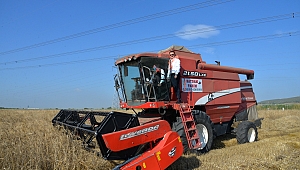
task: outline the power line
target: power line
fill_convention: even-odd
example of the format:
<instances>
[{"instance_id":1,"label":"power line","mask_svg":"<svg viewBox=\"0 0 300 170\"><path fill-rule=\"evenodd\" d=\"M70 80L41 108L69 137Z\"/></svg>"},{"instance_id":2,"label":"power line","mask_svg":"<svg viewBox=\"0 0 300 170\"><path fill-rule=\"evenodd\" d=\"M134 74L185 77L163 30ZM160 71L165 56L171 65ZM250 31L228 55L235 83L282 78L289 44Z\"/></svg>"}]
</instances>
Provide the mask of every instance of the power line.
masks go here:
<instances>
[{"instance_id":1,"label":"power line","mask_svg":"<svg viewBox=\"0 0 300 170\"><path fill-rule=\"evenodd\" d=\"M190 11L198 9L225 3L229 2L234 0L209 0L207 1L195 4L177 8L157 13L125 21L105 26L85 31L62 37L47 41L27 46L7 51L1 52L0 51L0 55L4 55L18 52L30 49L48 45L68 40L88 35L93 34L100 32L117 28L133 24L147 21L172 15L176 14Z\"/></svg>"},{"instance_id":2,"label":"power line","mask_svg":"<svg viewBox=\"0 0 300 170\"><path fill-rule=\"evenodd\" d=\"M108 82L111 82L109 77L113 78L111 74L110 76L111 71L101 71L101 79L96 78L99 76L99 72L92 72L87 74L87 71L91 71L91 67L90 69L79 73L74 73L70 75L54 79L49 77L48 76L46 80L42 81L35 82L30 85L30 83L28 83L24 85L15 85L17 86L13 89L23 89L23 91L19 91L17 90L11 93L21 94L21 93L30 95L33 92L37 92L42 91L42 93L44 93L48 91L50 92L54 90L57 91L65 91L65 88L53 89L55 87L62 84L69 84L67 89L76 89L76 87L85 87L94 85L102 87L102 86L107 85ZM75 83L72 82L79 82L79 85L74 86ZM60 76L62 75L57 75ZM45 89L47 90L42 90Z\"/></svg>"},{"instance_id":3,"label":"power line","mask_svg":"<svg viewBox=\"0 0 300 170\"><path fill-rule=\"evenodd\" d=\"M57 88L56 85L54 85L50 87L45 87L34 89L30 88L28 91L28 89L25 91L18 91L12 92L12 94L15 93L19 95L20 94L24 95L28 95L28 97L32 97L32 93L37 92L38 92L39 95L43 95L57 93L66 92L66 90L73 90L77 88L83 89L84 88L96 86L101 89L102 88L105 86L113 86L110 81L102 81L98 79L94 79L93 81L89 81L85 83L75 84L75 83L71 85L65 86L62 88ZM54 88L51 88L52 87Z\"/></svg>"},{"instance_id":4,"label":"power line","mask_svg":"<svg viewBox=\"0 0 300 170\"><path fill-rule=\"evenodd\" d=\"M239 55L241 54L235 55L230 55L230 58L226 58L227 63L229 61L233 61L231 60L237 61L238 59L236 58L239 58L243 60L243 58L256 57L264 57L264 59L274 59L274 56L273 55L269 56L265 56L271 54L269 53L255 53L257 54L253 53L255 54L245 54ZM300 48L299 50L295 50L287 52L276 52L276 55L281 56L279 55L283 56L283 54L285 59L290 58L296 58L293 56L291 56L291 54L295 55L296 54L298 55L300 52Z\"/></svg>"},{"instance_id":5,"label":"power line","mask_svg":"<svg viewBox=\"0 0 300 170\"><path fill-rule=\"evenodd\" d=\"M102 60L104 59L116 57L117 56L108 56L110 57L98 58L100 57L96 58L86 59L81 60L69 61L65 62L53 63L38 65L27 66L21 67L15 67L16 69L33 68L45 67L52 66L62 65L75 64L86 62L90 62ZM15 68L6 68L4 69L0 69L0 70L13 69Z\"/></svg>"},{"instance_id":6,"label":"power line","mask_svg":"<svg viewBox=\"0 0 300 170\"><path fill-rule=\"evenodd\" d=\"M190 49L202 47L216 46L232 44L238 43L242 43L247 42L256 41L270 39L281 38L283 37L296 36L300 35L300 31L294 31L296 32L291 32L276 34L268 35L264 36L260 36L256 37L248 38L233 40L224 41L220 42L216 42L204 44L195 45L191 46L189 46Z\"/></svg>"},{"instance_id":7,"label":"power line","mask_svg":"<svg viewBox=\"0 0 300 170\"><path fill-rule=\"evenodd\" d=\"M112 48L129 45L147 42L160 40L175 37L179 35L181 36L186 35L190 35L208 32L213 31L211 28L202 28L200 29L196 29L189 31L183 32L179 32L176 34L169 34L152 37L135 40L124 42L112 44L101 46L85 49L56 54L38 57L20 60L0 63L1 64L5 64L3 65L17 63L34 61L44 59L59 57L63 56L76 54L88 52L105 49ZM251 20L234 23L217 26L215 28L219 30L234 28L239 27L265 23L294 18L295 14L296 13L288 13L290 14L285 14L274 16L262 18Z\"/></svg>"},{"instance_id":8,"label":"power line","mask_svg":"<svg viewBox=\"0 0 300 170\"><path fill-rule=\"evenodd\" d=\"M27 85L22 85L22 88L29 88L29 87L35 91L39 90L39 87L43 84L47 84L42 86L42 88L49 89L51 89L51 87L54 87L58 85L70 83L78 81L83 83L79 83L81 84L84 84L94 82L90 80L95 80L95 78L99 76L99 73L97 72L88 73L80 72L83 76L80 77L78 73L67 76L61 77L57 79L53 79L49 78L47 80L40 82L36 82L32 84L34 85L25 84ZM104 77L110 76L112 76L108 74L112 72L111 71L107 71L105 72L101 72L102 75L106 75ZM84 81L84 79L91 79L88 81ZM99 80L100 79L96 79L98 82ZM102 80L101 84L103 82ZM90 71L92 70L87 70ZM60 74L59 76L61 76ZM103 80L103 76L102 79Z\"/></svg>"},{"instance_id":9,"label":"power line","mask_svg":"<svg viewBox=\"0 0 300 170\"><path fill-rule=\"evenodd\" d=\"M255 69L256 72L261 71L268 71L273 70L271 71L275 70L277 71L288 70L299 70L300 68L292 68L288 67L290 68L283 68L269 69ZM298 64L299 64L299 63L298 62ZM269 64L268 63L268 65L269 65Z\"/></svg>"},{"instance_id":10,"label":"power line","mask_svg":"<svg viewBox=\"0 0 300 170\"><path fill-rule=\"evenodd\" d=\"M294 31L296 32L291 32L278 34L274 34L270 35L262 36L247 38L232 40L218 42L203 44L194 45L190 46L187 46L187 48L191 49L195 48L213 46L226 45L231 44L248 42L264 40L270 39L281 38L285 37L296 36L300 35L300 31ZM20 67L16 67L4 68L0 69L0 71L5 70L25 69L34 68L44 67L61 65L74 64L89 62L102 60L105 59L112 59L117 57L120 55L116 55L114 56L110 56L93 58L89 59L78 60L65 62L53 63L40 65L36 65ZM125 56L129 54L124 54L120 56ZM158 50L152 50L155 51L160 51Z\"/></svg>"}]
</instances>

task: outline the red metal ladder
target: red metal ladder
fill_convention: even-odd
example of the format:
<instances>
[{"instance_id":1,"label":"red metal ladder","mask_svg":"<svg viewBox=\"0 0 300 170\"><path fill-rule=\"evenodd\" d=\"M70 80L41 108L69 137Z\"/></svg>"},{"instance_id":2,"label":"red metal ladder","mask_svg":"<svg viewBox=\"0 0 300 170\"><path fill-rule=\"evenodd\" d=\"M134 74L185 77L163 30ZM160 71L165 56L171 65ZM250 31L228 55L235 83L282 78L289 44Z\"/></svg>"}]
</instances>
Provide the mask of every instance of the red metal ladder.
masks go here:
<instances>
[{"instance_id":1,"label":"red metal ladder","mask_svg":"<svg viewBox=\"0 0 300 170\"><path fill-rule=\"evenodd\" d=\"M180 108L179 110L183 125L184 125L184 128L186 136L188 143L190 149L196 149L202 146L201 145L201 144L197 129L196 128L196 124L193 117L191 109L189 104L183 103L180 104Z\"/></svg>"}]
</instances>

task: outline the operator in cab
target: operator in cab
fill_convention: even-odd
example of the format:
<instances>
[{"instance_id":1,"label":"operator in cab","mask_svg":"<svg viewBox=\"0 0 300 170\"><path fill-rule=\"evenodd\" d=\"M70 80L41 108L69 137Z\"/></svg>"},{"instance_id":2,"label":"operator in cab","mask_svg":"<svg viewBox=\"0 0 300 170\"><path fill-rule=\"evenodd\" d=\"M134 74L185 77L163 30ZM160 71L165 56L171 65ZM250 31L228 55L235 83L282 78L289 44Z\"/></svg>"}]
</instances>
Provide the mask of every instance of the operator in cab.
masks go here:
<instances>
[{"instance_id":1,"label":"operator in cab","mask_svg":"<svg viewBox=\"0 0 300 170\"><path fill-rule=\"evenodd\" d=\"M178 57L176 56L175 51L170 51L169 54L170 58L169 62L168 67L167 79L169 79L171 80L171 84L175 91L177 98L177 103L182 103L181 98L179 86L180 74L180 61Z\"/></svg>"}]
</instances>

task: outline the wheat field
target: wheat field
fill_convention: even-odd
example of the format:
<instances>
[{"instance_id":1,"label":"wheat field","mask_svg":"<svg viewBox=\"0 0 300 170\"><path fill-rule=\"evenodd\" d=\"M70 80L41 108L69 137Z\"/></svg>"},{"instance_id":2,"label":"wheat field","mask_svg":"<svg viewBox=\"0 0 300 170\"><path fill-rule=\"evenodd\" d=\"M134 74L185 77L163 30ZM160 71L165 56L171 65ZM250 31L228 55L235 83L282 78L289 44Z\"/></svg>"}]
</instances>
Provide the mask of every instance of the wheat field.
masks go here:
<instances>
[{"instance_id":1,"label":"wheat field","mask_svg":"<svg viewBox=\"0 0 300 170\"><path fill-rule=\"evenodd\" d=\"M4 170L17 170L40 169L44 170L63 169L86 170L93 169L108 170L113 168L118 163L104 160L95 154L82 149L81 143L77 140L73 140L51 125L51 120L57 114L59 110L39 110L1 109L0 112L0 168ZM259 117L264 117L261 129L258 129L259 137L257 142L239 145L233 135L225 135L216 139L210 152L203 155L193 155L195 154L184 155L167 169L170 170L184 170L193 169L197 170L216 169L286 169L300 169L300 110L259 110Z\"/></svg>"}]
</instances>

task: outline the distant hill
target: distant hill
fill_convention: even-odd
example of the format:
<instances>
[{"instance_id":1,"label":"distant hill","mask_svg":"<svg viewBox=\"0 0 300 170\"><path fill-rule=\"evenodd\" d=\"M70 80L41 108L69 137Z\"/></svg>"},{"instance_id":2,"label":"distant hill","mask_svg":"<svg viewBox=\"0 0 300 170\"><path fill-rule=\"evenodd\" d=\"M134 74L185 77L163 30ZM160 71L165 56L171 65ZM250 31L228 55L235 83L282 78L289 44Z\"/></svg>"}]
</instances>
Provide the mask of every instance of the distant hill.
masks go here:
<instances>
[{"instance_id":1,"label":"distant hill","mask_svg":"<svg viewBox=\"0 0 300 170\"><path fill-rule=\"evenodd\" d=\"M259 102L259 104L285 104L296 103L300 103L300 96L296 97L287 98L279 99L267 100Z\"/></svg>"}]
</instances>

